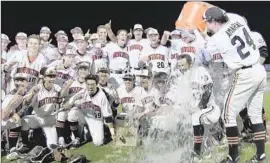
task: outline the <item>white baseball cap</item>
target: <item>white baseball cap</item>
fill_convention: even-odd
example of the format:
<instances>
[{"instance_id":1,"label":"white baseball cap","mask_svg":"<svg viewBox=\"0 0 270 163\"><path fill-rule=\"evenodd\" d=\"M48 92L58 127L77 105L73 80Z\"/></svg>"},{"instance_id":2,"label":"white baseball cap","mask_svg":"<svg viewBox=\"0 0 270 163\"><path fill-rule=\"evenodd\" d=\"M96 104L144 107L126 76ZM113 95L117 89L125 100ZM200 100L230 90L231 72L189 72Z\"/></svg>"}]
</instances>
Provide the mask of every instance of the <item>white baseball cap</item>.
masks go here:
<instances>
[{"instance_id":1,"label":"white baseball cap","mask_svg":"<svg viewBox=\"0 0 270 163\"><path fill-rule=\"evenodd\" d=\"M50 33L51 33L50 27L49 29L47 26L43 26L40 31L40 34L42 31L46 31Z\"/></svg>"},{"instance_id":2,"label":"white baseball cap","mask_svg":"<svg viewBox=\"0 0 270 163\"><path fill-rule=\"evenodd\" d=\"M72 34L76 32L84 33L83 32L83 31L80 27L76 27L70 30L72 31L70 31Z\"/></svg>"},{"instance_id":3,"label":"white baseball cap","mask_svg":"<svg viewBox=\"0 0 270 163\"><path fill-rule=\"evenodd\" d=\"M27 34L23 32L18 32L16 35L16 37L23 37L27 38Z\"/></svg>"},{"instance_id":4,"label":"white baseball cap","mask_svg":"<svg viewBox=\"0 0 270 163\"><path fill-rule=\"evenodd\" d=\"M143 30L143 26L140 24L135 24L133 29L135 29L133 30L139 29Z\"/></svg>"},{"instance_id":5,"label":"white baseball cap","mask_svg":"<svg viewBox=\"0 0 270 163\"><path fill-rule=\"evenodd\" d=\"M150 29L147 34L148 35L159 35L158 31L155 29Z\"/></svg>"},{"instance_id":6,"label":"white baseball cap","mask_svg":"<svg viewBox=\"0 0 270 163\"><path fill-rule=\"evenodd\" d=\"M90 67L90 63L85 61L81 62L80 61L77 65L77 67L78 69L82 67L88 67L86 68Z\"/></svg>"},{"instance_id":7,"label":"white baseball cap","mask_svg":"<svg viewBox=\"0 0 270 163\"><path fill-rule=\"evenodd\" d=\"M174 30L169 34L172 35L181 35L181 32L178 30Z\"/></svg>"},{"instance_id":8,"label":"white baseball cap","mask_svg":"<svg viewBox=\"0 0 270 163\"><path fill-rule=\"evenodd\" d=\"M56 39L59 35L62 35L67 36L66 32L62 30L59 30L55 35Z\"/></svg>"},{"instance_id":9,"label":"white baseball cap","mask_svg":"<svg viewBox=\"0 0 270 163\"><path fill-rule=\"evenodd\" d=\"M99 39L99 35L97 33L93 33L92 35L91 33L90 40L96 39Z\"/></svg>"},{"instance_id":10,"label":"white baseball cap","mask_svg":"<svg viewBox=\"0 0 270 163\"><path fill-rule=\"evenodd\" d=\"M16 73L13 78L14 80L19 79L23 79L27 80L27 74L23 73Z\"/></svg>"},{"instance_id":11,"label":"white baseball cap","mask_svg":"<svg viewBox=\"0 0 270 163\"><path fill-rule=\"evenodd\" d=\"M1 39L4 40L6 40L10 43L9 37L5 34L2 33L1 35Z\"/></svg>"},{"instance_id":12,"label":"white baseball cap","mask_svg":"<svg viewBox=\"0 0 270 163\"><path fill-rule=\"evenodd\" d=\"M78 35L78 39L77 37L75 41L80 40L84 40L85 42L85 37L81 35L79 37Z\"/></svg>"},{"instance_id":13,"label":"white baseball cap","mask_svg":"<svg viewBox=\"0 0 270 163\"><path fill-rule=\"evenodd\" d=\"M63 41L68 41L68 37L64 35L58 35L57 40L58 41L65 40Z\"/></svg>"}]
</instances>

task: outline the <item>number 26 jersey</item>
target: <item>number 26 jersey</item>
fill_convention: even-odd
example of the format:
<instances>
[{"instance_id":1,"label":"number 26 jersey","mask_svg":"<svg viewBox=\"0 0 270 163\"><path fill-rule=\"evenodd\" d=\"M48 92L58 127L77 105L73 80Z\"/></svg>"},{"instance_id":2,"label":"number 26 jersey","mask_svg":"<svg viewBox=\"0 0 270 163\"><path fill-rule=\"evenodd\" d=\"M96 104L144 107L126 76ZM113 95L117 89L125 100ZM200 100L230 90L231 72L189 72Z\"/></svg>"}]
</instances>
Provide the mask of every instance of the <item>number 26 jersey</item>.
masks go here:
<instances>
[{"instance_id":1,"label":"number 26 jersey","mask_svg":"<svg viewBox=\"0 0 270 163\"><path fill-rule=\"evenodd\" d=\"M229 18L228 22L222 25L218 32L213 35L210 39L209 41L214 44L215 44L221 53L222 57L224 61L228 66L230 68L234 70L241 68L245 66L250 66L255 64L259 62L259 58L260 56L259 52L258 47L256 47L255 43L251 36L251 32L244 18L239 15L230 13L227 14Z\"/></svg>"}]
</instances>

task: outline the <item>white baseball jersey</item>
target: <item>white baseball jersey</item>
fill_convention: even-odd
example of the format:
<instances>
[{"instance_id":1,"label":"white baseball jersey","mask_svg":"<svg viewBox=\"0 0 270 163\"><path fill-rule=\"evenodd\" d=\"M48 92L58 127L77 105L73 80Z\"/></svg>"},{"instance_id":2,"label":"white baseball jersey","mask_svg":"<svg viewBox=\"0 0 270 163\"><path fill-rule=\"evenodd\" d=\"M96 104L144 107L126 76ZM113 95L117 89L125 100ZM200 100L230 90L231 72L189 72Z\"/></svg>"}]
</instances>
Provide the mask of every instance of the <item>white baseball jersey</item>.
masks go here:
<instances>
[{"instance_id":1,"label":"white baseball jersey","mask_svg":"<svg viewBox=\"0 0 270 163\"><path fill-rule=\"evenodd\" d=\"M109 63L109 69L112 70L125 70L127 69L127 65L129 65L129 57L128 48L126 47L122 48L116 43L108 43L103 49L105 57L106 56L107 56Z\"/></svg>"},{"instance_id":2,"label":"white baseball jersey","mask_svg":"<svg viewBox=\"0 0 270 163\"><path fill-rule=\"evenodd\" d=\"M2 64L6 63L10 58L12 56L8 54L11 54L6 52L7 51L2 51L1 54L1 64Z\"/></svg>"},{"instance_id":3,"label":"white baseball jersey","mask_svg":"<svg viewBox=\"0 0 270 163\"><path fill-rule=\"evenodd\" d=\"M98 87L98 91L92 98L89 94L88 90L86 89L83 90L78 93L79 94L83 93L83 95L82 99L76 100L76 103L81 105L79 105L75 106L82 111L86 116L91 117L98 120L103 121L103 117L108 117L112 116L112 111L110 105L104 92L99 88Z\"/></svg>"},{"instance_id":4,"label":"white baseball jersey","mask_svg":"<svg viewBox=\"0 0 270 163\"><path fill-rule=\"evenodd\" d=\"M190 75L190 84L192 91L192 100L191 104L195 107L197 108L199 103L202 99L202 96L205 91L206 91L204 86L208 85L209 84L213 84L212 78L211 77L209 73L204 67L200 66L199 67L195 67L191 69L189 73L186 75ZM209 104L213 104L214 100L214 97L212 93L211 97L211 101L210 99Z\"/></svg>"},{"instance_id":5,"label":"white baseball jersey","mask_svg":"<svg viewBox=\"0 0 270 163\"><path fill-rule=\"evenodd\" d=\"M198 39L197 40L197 36L196 39L193 41L189 43L187 43L183 41L182 40L182 44L180 46L180 55L183 54L190 54L192 58L194 63L193 64L199 65L201 64L200 53L202 49L203 49L205 44L204 40Z\"/></svg>"},{"instance_id":6,"label":"white baseball jersey","mask_svg":"<svg viewBox=\"0 0 270 163\"><path fill-rule=\"evenodd\" d=\"M93 61L92 56L93 54L88 51L87 50L85 54L79 54L78 49L77 51L77 55L75 57L75 64L79 63L80 62L88 62L90 64L90 68L91 68Z\"/></svg>"},{"instance_id":7,"label":"white baseball jersey","mask_svg":"<svg viewBox=\"0 0 270 163\"><path fill-rule=\"evenodd\" d=\"M75 78L76 72L73 68L72 66L66 69L58 70L57 69L57 74L55 84L60 85L58 86L62 86L67 80ZM57 60L52 62L52 63L47 66L49 67L54 67L60 64L63 64L63 60L61 59L62 60Z\"/></svg>"},{"instance_id":8,"label":"white baseball jersey","mask_svg":"<svg viewBox=\"0 0 270 163\"><path fill-rule=\"evenodd\" d=\"M252 38L254 42L257 46L258 49L264 46L267 47L266 43L264 39L260 33L253 31L251 31L251 38Z\"/></svg>"},{"instance_id":9,"label":"white baseball jersey","mask_svg":"<svg viewBox=\"0 0 270 163\"><path fill-rule=\"evenodd\" d=\"M228 13L229 21L220 28L218 32L213 35L209 40L212 44L216 45L217 49L221 52L222 57L224 61L228 66L230 68L234 70L241 68L241 67L253 65L259 62L260 54L258 48L255 43L251 36L251 32L244 18L236 14Z\"/></svg>"},{"instance_id":10,"label":"white baseball jersey","mask_svg":"<svg viewBox=\"0 0 270 163\"><path fill-rule=\"evenodd\" d=\"M144 47L150 44L149 40L147 39L142 39L139 41L134 40L136 39L133 39L129 40L127 44L129 52L129 58L130 66L133 68L139 68L138 65L140 54Z\"/></svg>"},{"instance_id":11,"label":"white baseball jersey","mask_svg":"<svg viewBox=\"0 0 270 163\"><path fill-rule=\"evenodd\" d=\"M96 73L99 68L106 67L107 69L108 65L108 60L107 56L105 56L103 51L102 49L102 54L97 54L92 50L91 49L93 64L94 62L94 70L92 70Z\"/></svg>"},{"instance_id":12,"label":"white baseball jersey","mask_svg":"<svg viewBox=\"0 0 270 163\"><path fill-rule=\"evenodd\" d=\"M77 79L76 78L70 86L68 90L68 93L66 97L65 96L65 100L68 100L76 94L84 89L86 89L86 84L87 83L83 82L82 83Z\"/></svg>"},{"instance_id":13,"label":"white baseball jersey","mask_svg":"<svg viewBox=\"0 0 270 163\"><path fill-rule=\"evenodd\" d=\"M143 89L142 94L141 96L136 97L136 105L141 108L144 108L146 111L151 109L152 107L152 106L155 96L153 93L153 89L151 89L147 91Z\"/></svg>"},{"instance_id":14,"label":"white baseball jersey","mask_svg":"<svg viewBox=\"0 0 270 163\"><path fill-rule=\"evenodd\" d=\"M142 95L143 89L141 87L135 86L131 91L127 92L125 85L121 85L123 86L120 86L117 90L121 103L122 107L122 112L125 113L131 113L135 111L134 109L135 107L135 99L136 97L140 97Z\"/></svg>"},{"instance_id":15,"label":"white baseball jersey","mask_svg":"<svg viewBox=\"0 0 270 163\"><path fill-rule=\"evenodd\" d=\"M170 56L168 48L164 46L160 45L156 48L152 48L149 44L149 46L145 46L142 52L141 51L141 56L145 57L146 55L148 58L148 66L151 63L153 65L152 70L154 72L164 72L169 73L170 71L169 62L169 58Z\"/></svg>"},{"instance_id":16,"label":"white baseball jersey","mask_svg":"<svg viewBox=\"0 0 270 163\"><path fill-rule=\"evenodd\" d=\"M104 91L108 93L109 97L109 99L108 99L111 105L114 101L116 97L117 98L118 95L117 92L116 88L111 84L107 83L107 84L108 85L104 86L99 85L100 88L103 89L104 89Z\"/></svg>"},{"instance_id":17,"label":"white baseball jersey","mask_svg":"<svg viewBox=\"0 0 270 163\"><path fill-rule=\"evenodd\" d=\"M39 117L45 117L49 116L55 111L58 109L59 109L59 93L61 89L61 87L55 84L53 86L51 90L47 90L44 86L43 84L38 84L38 88L39 90L37 94L34 97L31 104L33 107L34 114L38 116Z\"/></svg>"},{"instance_id":18,"label":"white baseball jersey","mask_svg":"<svg viewBox=\"0 0 270 163\"><path fill-rule=\"evenodd\" d=\"M27 74L28 78L27 80L28 82L28 89L32 88L35 84L36 83L39 76L40 69L45 66L47 65L47 59L41 54L38 55L33 62L30 62L28 58L27 51L28 50L23 50L25 51L20 51L14 54L7 63L7 64L12 61L18 62L12 68L11 76L12 76L16 73L22 73ZM12 86L11 84L11 89L13 89ZM13 81L12 82L13 84Z\"/></svg>"},{"instance_id":19,"label":"white baseball jersey","mask_svg":"<svg viewBox=\"0 0 270 163\"><path fill-rule=\"evenodd\" d=\"M169 61L171 65L171 71L174 71L177 67L177 57L181 54L181 50L182 40L178 39L180 40L171 40L170 54Z\"/></svg>"}]
</instances>

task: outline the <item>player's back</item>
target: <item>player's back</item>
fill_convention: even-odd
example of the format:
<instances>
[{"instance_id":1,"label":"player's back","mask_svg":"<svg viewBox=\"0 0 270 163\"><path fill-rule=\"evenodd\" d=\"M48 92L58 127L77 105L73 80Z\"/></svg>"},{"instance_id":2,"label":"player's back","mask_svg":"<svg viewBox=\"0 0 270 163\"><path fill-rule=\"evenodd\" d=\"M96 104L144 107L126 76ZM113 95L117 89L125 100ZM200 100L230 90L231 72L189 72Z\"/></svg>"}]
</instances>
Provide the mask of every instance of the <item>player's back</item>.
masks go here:
<instances>
[{"instance_id":1,"label":"player's back","mask_svg":"<svg viewBox=\"0 0 270 163\"><path fill-rule=\"evenodd\" d=\"M258 63L259 59L259 52L251 36L251 32L245 20L240 16L236 14L229 14L231 13L227 14L229 18L228 22L223 25L222 26L217 33L216 33L211 37L212 43L214 43L220 51L223 59L226 64L227 64L229 68L234 69L238 69L246 66L250 66L255 64Z\"/></svg>"}]
</instances>

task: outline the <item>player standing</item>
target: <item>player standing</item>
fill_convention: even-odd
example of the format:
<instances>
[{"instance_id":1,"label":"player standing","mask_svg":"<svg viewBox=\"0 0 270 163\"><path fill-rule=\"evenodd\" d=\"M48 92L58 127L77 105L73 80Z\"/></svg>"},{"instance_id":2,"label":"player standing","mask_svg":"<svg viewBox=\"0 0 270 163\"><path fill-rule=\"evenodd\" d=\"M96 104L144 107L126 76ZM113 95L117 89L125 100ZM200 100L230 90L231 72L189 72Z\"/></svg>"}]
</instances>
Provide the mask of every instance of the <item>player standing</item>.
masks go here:
<instances>
[{"instance_id":1,"label":"player standing","mask_svg":"<svg viewBox=\"0 0 270 163\"><path fill-rule=\"evenodd\" d=\"M168 48L160 44L159 38L159 34L157 30L155 29L150 29L147 34L149 38L150 42L150 45L147 46L142 50L139 61L140 60L141 61L147 62L148 66L150 64L154 65L152 67L152 72L163 72L170 73L169 58L169 52Z\"/></svg>"},{"instance_id":2,"label":"player standing","mask_svg":"<svg viewBox=\"0 0 270 163\"><path fill-rule=\"evenodd\" d=\"M238 143L238 130L236 121L236 117L246 104L248 107L248 114L251 120L254 137L254 142L257 148L256 155L246 162L252 163L266 160L265 147L265 128L262 121L262 115L263 95L267 84L266 79L266 72L263 66L259 62L260 54L258 49L251 37L251 32L243 17L236 14L226 14L224 11L217 7L211 7L204 13L203 17L206 22L207 28L213 34L209 41L214 44L221 53L222 58L229 68L235 71L235 75L227 96L223 113L223 117L225 124L227 137L229 145L229 156L221 162L224 163L236 162L239 160Z\"/></svg>"}]
</instances>

